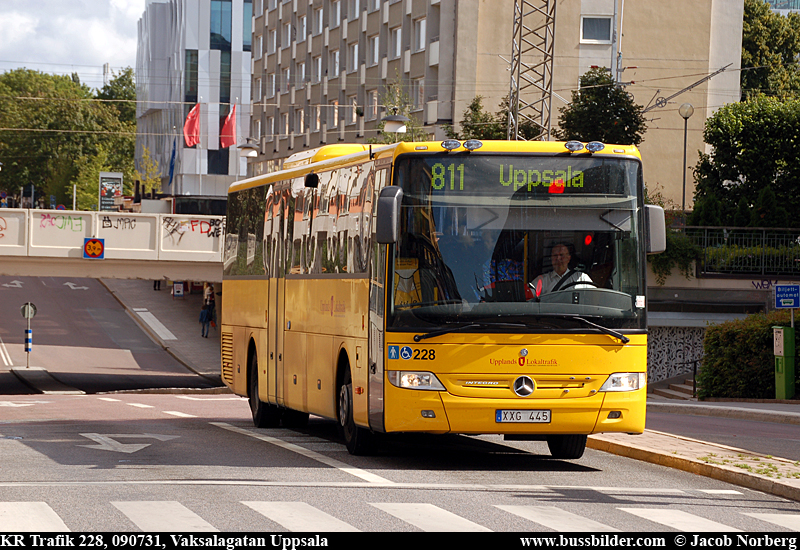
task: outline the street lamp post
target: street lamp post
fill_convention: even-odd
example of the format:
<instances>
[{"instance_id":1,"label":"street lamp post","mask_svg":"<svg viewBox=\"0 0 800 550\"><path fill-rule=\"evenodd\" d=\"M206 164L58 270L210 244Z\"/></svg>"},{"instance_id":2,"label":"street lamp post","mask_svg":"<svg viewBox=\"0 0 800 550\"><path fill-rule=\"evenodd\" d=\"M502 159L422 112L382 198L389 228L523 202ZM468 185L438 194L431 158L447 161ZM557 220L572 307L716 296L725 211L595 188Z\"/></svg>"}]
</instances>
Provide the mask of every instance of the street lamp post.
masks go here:
<instances>
[{"instance_id":1,"label":"street lamp post","mask_svg":"<svg viewBox=\"0 0 800 550\"><path fill-rule=\"evenodd\" d=\"M384 131L396 134L395 135L395 143L397 140L397 133L406 133L407 129L407 123L411 120L403 115L397 115L397 108L395 108L394 113L381 119L384 123Z\"/></svg>"},{"instance_id":2,"label":"street lamp post","mask_svg":"<svg viewBox=\"0 0 800 550\"><path fill-rule=\"evenodd\" d=\"M685 209L686 187L687 154L688 119L692 116L694 109L690 103L684 103L679 108L679 113L684 120L684 138L683 171L682 207L682 214L684 218L684 224L685 222Z\"/></svg>"}]
</instances>

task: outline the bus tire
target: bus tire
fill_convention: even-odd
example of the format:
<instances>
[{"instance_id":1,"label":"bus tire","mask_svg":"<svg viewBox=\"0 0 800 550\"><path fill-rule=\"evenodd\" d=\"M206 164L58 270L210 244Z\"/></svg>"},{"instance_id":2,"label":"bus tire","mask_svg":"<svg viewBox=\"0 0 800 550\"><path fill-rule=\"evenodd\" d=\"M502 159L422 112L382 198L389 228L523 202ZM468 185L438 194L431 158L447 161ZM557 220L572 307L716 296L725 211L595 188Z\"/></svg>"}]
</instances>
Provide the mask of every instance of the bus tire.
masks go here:
<instances>
[{"instance_id":1,"label":"bus tire","mask_svg":"<svg viewBox=\"0 0 800 550\"><path fill-rule=\"evenodd\" d=\"M250 361L249 378L249 393L248 398L254 425L258 428L271 428L278 427L280 419L280 412L278 407L261 401L258 394L258 379L259 373L257 355L253 350Z\"/></svg>"},{"instance_id":2,"label":"bus tire","mask_svg":"<svg viewBox=\"0 0 800 550\"><path fill-rule=\"evenodd\" d=\"M338 428L345 442L348 452L353 455L360 456L370 454L372 450L372 435L370 431L355 425L353 414L353 402L352 379L348 365L345 372L343 381L339 389L338 406L338 416L339 423Z\"/></svg>"},{"instance_id":3,"label":"bus tire","mask_svg":"<svg viewBox=\"0 0 800 550\"><path fill-rule=\"evenodd\" d=\"M547 444L553 458L560 459L580 459L584 453L586 447L587 439L587 435L571 434L569 435L551 435L547 436Z\"/></svg>"}]
</instances>

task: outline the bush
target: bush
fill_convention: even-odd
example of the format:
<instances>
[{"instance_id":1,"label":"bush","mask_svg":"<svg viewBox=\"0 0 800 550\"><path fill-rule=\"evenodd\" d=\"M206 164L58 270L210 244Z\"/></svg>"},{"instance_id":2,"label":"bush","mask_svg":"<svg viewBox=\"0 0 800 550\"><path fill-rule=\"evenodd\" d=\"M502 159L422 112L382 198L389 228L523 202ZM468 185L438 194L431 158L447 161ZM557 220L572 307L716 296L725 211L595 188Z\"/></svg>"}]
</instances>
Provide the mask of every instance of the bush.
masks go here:
<instances>
[{"instance_id":1,"label":"bush","mask_svg":"<svg viewBox=\"0 0 800 550\"><path fill-rule=\"evenodd\" d=\"M702 249L693 243L690 238L681 232L669 229L666 233L666 250L662 253L647 256L647 260L650 264L658 284L663 286L674 267L678 268L683 276L688 280L693 275L692 271L693 263L702 259Z\"/></svg>"},{"instance_id":2,"label":"bush","mask_svg":"<svg viewBox=\"0 0 800 550\"><path fill-rule=\"evenodd\" d=\"M790 313L784 310L763 314L755 314L746 318L708 327L704 340L704 355L702 367L697 377L699 397L775 399L775 362L773 352L773 326L790 326ZM796 361L795 375L800 374Z\"/></svg>"}]
</instances>

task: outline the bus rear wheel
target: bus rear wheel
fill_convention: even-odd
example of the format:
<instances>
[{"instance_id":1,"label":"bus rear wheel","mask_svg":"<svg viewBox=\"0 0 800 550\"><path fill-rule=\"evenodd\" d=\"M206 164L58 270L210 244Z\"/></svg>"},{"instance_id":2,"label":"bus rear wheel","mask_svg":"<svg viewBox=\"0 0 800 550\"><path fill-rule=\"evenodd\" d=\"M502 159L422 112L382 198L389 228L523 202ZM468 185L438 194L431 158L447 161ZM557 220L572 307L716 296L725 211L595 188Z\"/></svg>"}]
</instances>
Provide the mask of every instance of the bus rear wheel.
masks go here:
<instances>
[{"instance_id":1,"label":"bus rear wheel","mask_svg":"<svg viewBox=\"0 0 800 550\"><path fill-rule=\"evenodd\" d=\"M587 439L587 435L579 435L571 434L569 435L553 435L547 436L547 443L550 451L553 458L560 459L580 459L584 453L586 447Z\"/></svg>"},{"instance_id":2,"label":"bus rear wheel","mask_svg":"<svg viewBox=\"0 0 800 550\"><path fill-rule=\"evenodd\" d=\"M370 431L355 425L353 414L353 399L352 380L349 367L347 368L343 382L339 389L338 409L339 423L339 430L344 440L349 453L353 455L368 455L372 450L372 435Z\"/></svg>"},{"instance_id":3,"label":"bus rear wheel","mask_svg":"<svg viewBox=\"0 0 800 550\"><path fill-rule=\"evenodd\" d=\"M280 416L280 412L278 407L261 401L258 394L258 379L259 373L257 356L254 352L251 357L249 372L249 395L248 399L254 424L256 428L273 428L279 426Z\"/></svg>"}]
</instances>

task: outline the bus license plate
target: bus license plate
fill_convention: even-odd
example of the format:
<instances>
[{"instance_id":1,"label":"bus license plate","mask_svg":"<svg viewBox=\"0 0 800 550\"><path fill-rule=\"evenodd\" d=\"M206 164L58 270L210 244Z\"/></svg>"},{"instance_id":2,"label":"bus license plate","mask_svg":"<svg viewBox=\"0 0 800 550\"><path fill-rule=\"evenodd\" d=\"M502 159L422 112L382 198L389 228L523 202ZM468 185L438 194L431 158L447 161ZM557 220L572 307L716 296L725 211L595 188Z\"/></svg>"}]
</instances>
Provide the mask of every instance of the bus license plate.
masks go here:
<instances>
[{"instance_id":1,"label":"bus license plate","mask_svg":"<svg viewBox=\"0 0 800 550\"><path fill-rule=\"evenodd\" d=\"M551 419L551 410L496 410L496 423L550 423Z\"/></svg>"}]
</instances>

